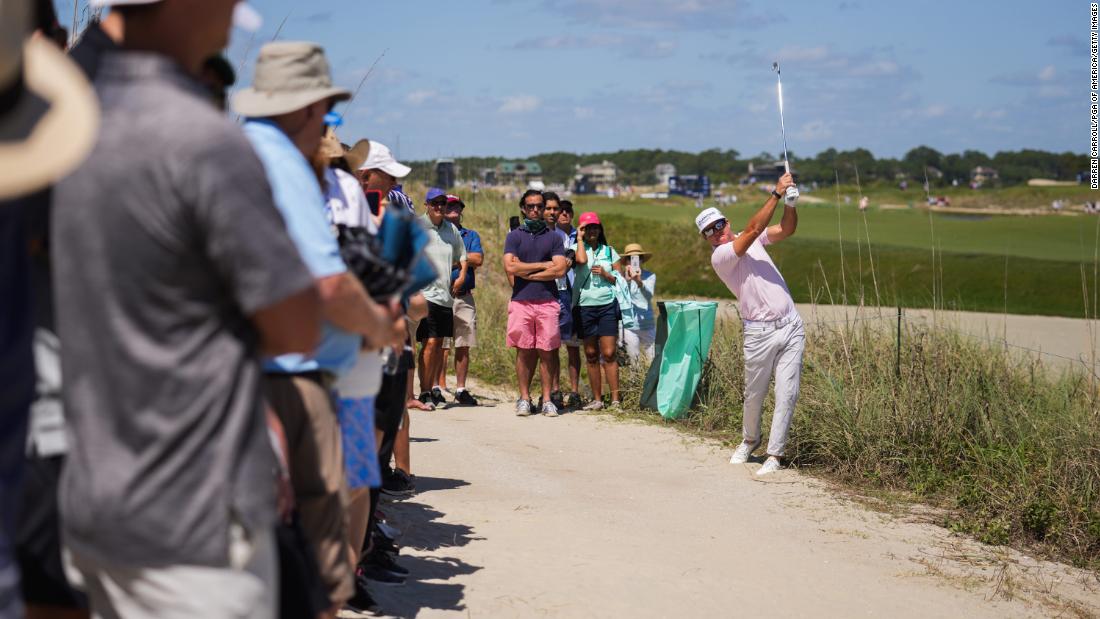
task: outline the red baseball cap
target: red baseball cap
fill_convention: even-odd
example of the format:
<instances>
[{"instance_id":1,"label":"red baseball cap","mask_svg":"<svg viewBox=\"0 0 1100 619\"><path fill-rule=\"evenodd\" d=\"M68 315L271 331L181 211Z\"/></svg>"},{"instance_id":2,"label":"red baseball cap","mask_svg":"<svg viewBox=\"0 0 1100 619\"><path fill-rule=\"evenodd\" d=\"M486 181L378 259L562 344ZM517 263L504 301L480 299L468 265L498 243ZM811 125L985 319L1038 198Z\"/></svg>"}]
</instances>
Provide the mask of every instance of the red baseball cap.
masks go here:
<instances>
[{"instance_id":1,"label":"red baseball cap","mask_svg":"<svg viewBox=\"0 0 1100 619\"><path fill-rule=\"evenodd\" d=\"M579 220L578 226L586 226L591 224L602 225L602 224L598 216L595 212L585 212L580 215Z\"/></svg>"}]
</instances>

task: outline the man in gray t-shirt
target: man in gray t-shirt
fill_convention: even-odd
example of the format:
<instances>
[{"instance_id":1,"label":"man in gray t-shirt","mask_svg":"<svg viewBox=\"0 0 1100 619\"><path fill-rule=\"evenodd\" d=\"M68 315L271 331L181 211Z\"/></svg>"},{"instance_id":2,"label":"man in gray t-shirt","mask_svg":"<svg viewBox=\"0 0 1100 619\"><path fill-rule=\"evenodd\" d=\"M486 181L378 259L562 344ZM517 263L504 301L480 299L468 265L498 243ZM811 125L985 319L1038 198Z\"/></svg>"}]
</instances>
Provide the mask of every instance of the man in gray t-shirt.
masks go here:
<instances>
[{"instance_id":1,"label":"man in gray t-shirt","mask_svg":"<svg viewBox=\"0 0 1100 619\"><path fill-rule=\"evenodd\" d=\"M70 455L59 488L65 542L86 581L93 611L106 616L140 616L155 603L192 616L230 616L242 604L262 617L274 605L274 461L260 395L260 354L311 351L319 336L319 300L312 281L274 206L263 168L239 128L212 107L202 86L192 78L199 68L186 65L190 53L198 63L210 50L180 50L165 43L165 51L125 51L104 56L95 85L102 109L101 130L90 159L56 188L52 225L57 321L62 346L63 395L72 437ZM137 14L143 21L126 26L146 43L167 40L174 27L184 32L218 16L190 16L187 1L165 0Z\"/></svg>"}]
</instances>

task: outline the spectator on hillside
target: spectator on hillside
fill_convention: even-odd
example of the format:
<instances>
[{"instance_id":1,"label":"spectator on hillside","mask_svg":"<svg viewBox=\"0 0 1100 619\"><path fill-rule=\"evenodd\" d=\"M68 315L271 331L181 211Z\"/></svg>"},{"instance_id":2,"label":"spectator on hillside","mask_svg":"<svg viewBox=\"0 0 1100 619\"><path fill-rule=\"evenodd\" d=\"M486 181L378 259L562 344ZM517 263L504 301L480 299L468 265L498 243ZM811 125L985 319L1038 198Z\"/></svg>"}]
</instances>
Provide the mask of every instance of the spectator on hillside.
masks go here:
<instances>
[{"instance_id":1,"label":"spectator on hillside","mask_svg":"<svg viewBox=\"0 0 1100 619\"><path fill-rule=\"evenodd\" d=\"M555 192L543 192L545 204L544 218L550 231L559 238L566 252L566 256L572 268L569 234L557 228L561 212L561 200ZM573 328L571 306L570 302L565 300L565 295L571 295L567 270L566 274L556 280L560 310L559 321L559 330L563 342L571 337ZM560 410L566 409L565 400L560 388L560 355L556 352L551 359L551 365L549 369L551 381L551 390L550 401Z\"/></svg>"},{"instance_id":2,"label":"spectator on hillside","mask_svg":"<svg viewBox=\"0 0 1100 619\"><path fill-rule=\"evenodd\" d=\"M644 250L640 244L633 243L626 245L621 258L621 266L627 285L636 323L634 328L622 330L622 339L628 358L632 361L636 361L643 355L648 359L653 359L656 335L656 322L654 317L653 304L655 293L656 275L642 267L652 254ZM639 264L636 268L631 263L635 257Z\"/></svg>"},{"instance_id":3,"label":"spectator on hillside","mask_svg":"<svg viewBox=\"0 0 1100 619\"><path fill-rule=\"evenodd\" d=\"M96 616L144 617L163 607L190 616L229 616L244 606L256 617L273 617L278 596L274 527L276 517L272 452L260 396L260 354L309 353L319 338L320 306L315 286L274 205L264 169L238 127L210 106L207 92L195 81L204 60L227 44L233 2L197 12L188 0L163 1L111 9L125 34L119 51L98 59L96 87L104 114L94 156L58 185L55 194L51 249L66 412L71 442L59 494L65 543Z\"/></svg>"},{"instance_id":4,"label":"spectator on hillside","mask_svg":"<svg viewBox=\"0 0 1100 619\"><path fill-rule=\"evenodd\" d=\"M324 51L317 44L301 42L273 42L260 49L252 86L235 93L232 108L247 119L243 128L264 165L277 205L302 258L310 269L323 300L325 321L321 345L310 355L282 355L265 361L264 391L267 399L284 424L291 450L289 457L296 501L304 530L312 545L335 612L354 595L353 570L347 550L347 493L340 432L331 391L336 380L355 365L363 338L370 349L400 343L401 325L382 307L372 301L357 278L347 270L325 214L325 202L318 179L310 164L319 148L325 114L339 101L350 99L350 91L332 86Z\"/></svg>"},{"instance_id":5,"label":"spectator on hillside","mask_svg":"<svg viewBox=\"0 0 1100 619\"><path fill-rule=\"evenodd\" d=\"M519 395L516 405L516 415L529 417L533 407L529 392L536 362L540 362L543 404L540 412L552 417L558 415L557 407L550 400L550 357L557 354L560 343L559 315L560 309L555 281L569 269L560 238L550 232L544 219L545 201L538 190L527 190L520 199L520 208L523 218L522 225L508 234L505 241L503 264L505 271L514 281L508 312L507 341L509 346L517 349L516 367Z\"/></svg>"},{"instance_id":6,"label":"spectator on hillside","mask_svg":"<svg viewBox=\"0 0 1100 619\"><path fill-rule=\"evenodd\" d=\"M480 236L477 231L462 227L462 216L466 205L458 196L448 195L444 217L458 229L466 249L468 272L465 284L462 288L453 290L454 296L454 336L446 341L454 351L455 376L456 380L455 403L460 406L477 406L478 402L466 388L470 359L470 349L476 346L476 306L474 300L473 291L476 285L476 270L483 265L483 251ZM445 349L437 385L444 386L449 357ZM460 270L456 268L451 271L452 284L457 282L460 275Z\"/></svg>"},{"instance_id":7,"label":"spectator on hillside","mask_svg":"<svg viewBox=\"0 0 1100 619\"><path fill-rule=\"evenodd\" d=\"M422 406L419 401L412 399L413 382L415 378L415 357L412 346L413 334L407 327L405 344L393 348L397 362L384 374L376 402L376 436L383 482L381 493L393 498L406 498L416 490L411 471L409 434L410 422L407 407L412 403ZM393 201L398 181L408 176L412 169L394 159L391 150L382 143L359 140L348 154L350 165L358 171L365 191L379 191L384 197L380 206L379 218L393 205L396 211L409 212L404 203ZM423 319L426 305L421 294L411 297L406 309L406 324ZM367 577L386 578L382 574L366 569Z\"/></svg>"},{"instance_id":8,"label":"spectator on hillside","mask_svg":"<svg viewBox=\"0 0 1100 619\"><path fill-rule=\"evenodd\" d=\"M67 445L61 396L59 345L53 318L48 233L52 194L50 185L76 169L93 148L100 115L93 89L76 64L63 55L65 32L58 24L52 1L17 0L0 5L0 47L6 51L0 62L0 92L7 104L0 105L0 295L4 309L0 311L0 477L0 617L86 617L87 598L69 584L63 572L57 496L58 482ZM35 113L24 113L31 107L20 102L34 102Z\"/></svg>"},{"instance_id":9,"label":"spectator on hillside","mask_svg":"<svg viewBox=\"0 0 1100 619\"><path fill-rule=\"evenodd\" d=\"M375 429L375 401L381 386L383 370L382 350L365 343L354 366L337 380L334 387L338 395L337 412L341 435L344 466L349 492L348 503L348 550L354 564L366 563L369 568L373 555L361 556L363 548L369 548L367 535L371 531L372 515L377 506L379 488L382 484ZM324 172L326 211L330 224L360 230L372 236L378 233L379 221L371 211L358 179L352 175L343 148L330 128L322 142L320 156L329 163ZM347 607L360 612L368 611L376 606L366 586L367 573L361 568L357 572L354 595L347 601ZM398 307L391 310L396 317L403 314Z\"/></svg>"},{"instance_id":10,"label":"spectator on hillside","mask_svg":"<svg viewBox=\"0 0 1100 619\"><path fill-rule=\"evenodd\" d=\"M579 391L581 361L580 348L582 344L578 334L578 326L573 322L572 301L572 288L575 283L575 272L570 262L570 269L566 272L565 280L568 288L565 294L559 295L562 303L569 302L570 326L569 333L562 332L562 343L567 352L568 371L571 391L565 399L566 408L576 409L581 407L582 403ZM568 200L561 200L561 211L558 218L558 229L567 235L569 248L576 243L577 229L573 226L574 210L572 202ZM567 256L571 261L574 254L568 252Z\"/></svg>"},{"instance_id":11,"label":"spectator on hillside","mask_svg":"<svg viewBox=\"0 0 1100 619\"><path fill-rule=\"evenodd\" d=\"M462 290L466 284L468 265L466 249L458 229L443 216L449 198L442 190L434 188L428 191L425 202L425 212L421 220L428 230L431 241L425 250L436 269L437 279L421 292L428 304L428 316L418 324L416 331L416 340L421 343L420 356L418 361L421 392L418 400L423 403L441 407L446 401L436 383L443 365L443 339L454 336L454 300L456 291ZM455 265L460 272L452 284L450 274Z\"/></svg>"},{"instance_id":12,"label":"spectator on hillside","mask_svg":"<svg viewBox=\"0 0 1100 619\"><path fill-rule=\"evenodd\" d=\"M615 293L617 272L621 275L620 256L607 242L603 227L596 213L588 212L580 215L578 242L574 244L576 281L573 297L579 331L583 340L589 380L594 398L583 410L599 410L603 408L602 395L603 378L605 378L610 392L612 406L616 408L621 402L617 353L618 327L621 316Z\"/></svg>"}]
</instances>

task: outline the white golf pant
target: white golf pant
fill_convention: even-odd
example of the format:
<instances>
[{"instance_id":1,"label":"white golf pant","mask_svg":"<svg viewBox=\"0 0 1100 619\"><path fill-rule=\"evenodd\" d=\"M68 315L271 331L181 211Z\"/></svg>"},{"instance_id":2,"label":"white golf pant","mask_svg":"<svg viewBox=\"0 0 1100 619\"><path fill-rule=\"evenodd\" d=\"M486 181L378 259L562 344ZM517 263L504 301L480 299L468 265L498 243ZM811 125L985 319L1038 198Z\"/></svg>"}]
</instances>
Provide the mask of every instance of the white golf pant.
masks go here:
<instances>
[{"instance_id":1,"label":"white golf pant","mask_svg":"<svg viewBox=\"0 0 1100 619\"><path fill-rule=\"evenodd\" d=\"M785 318L771 322L745 321L744 331L745 387L743 423L743 441L753 444L759 443L761 436L760 428L764 402L772 376L775 375L775 405L768 445L767 454L775 456L783 456L790 426L799 392L802 361L805 344L805 333L802 319L795 313Z\"/></svg>"}]
</instances>

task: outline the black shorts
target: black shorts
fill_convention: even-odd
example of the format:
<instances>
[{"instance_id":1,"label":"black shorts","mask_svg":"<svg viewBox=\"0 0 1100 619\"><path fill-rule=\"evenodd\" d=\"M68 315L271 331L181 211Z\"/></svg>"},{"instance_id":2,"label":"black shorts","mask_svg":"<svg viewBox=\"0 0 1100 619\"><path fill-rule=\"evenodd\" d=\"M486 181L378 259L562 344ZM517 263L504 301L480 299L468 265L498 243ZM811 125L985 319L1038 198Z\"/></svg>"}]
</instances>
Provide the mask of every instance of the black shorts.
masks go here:
<instances>
[{"instance_id":1,"label":"black shorts","mask_svg":"<svg viewBox=\"0 0 1100 619\"><path fill-rule=\"evenodd\" d=\"M608 304L599 306L580 306L579 311L580 323L579 334L581 338L588 338L600 336L618 336L618 323L621 317L617 300Z\"/></svg>"},{"instance_id":2,"label":"black shorts","mask_svg":"<svg viewBox=\"0 0 1100 619\"><path fill-rule=\"evenodd\" d=\"M423 341L429 338L438 338L453 337L454 325L453 308L428 302L428 314L419 324L416 335L417 341Z\"/></svg>"},{"instance_id":3,"label":"black shorts","mask_svg":"<svg viewBox=\"0 0 1100 619\"><path fill-rule=\"evenodd\" d=\"M60 521L57 500L58 484L63 462L63 456L42 458L36 455L28 459L24 483L22 507L19 517L16 549L16 553L22 574L21 584L24 601L30 604L45 605L74 609L88 609L86 595L72 587L67 581L62 565Z\"/></svg>"}]
</instances>

